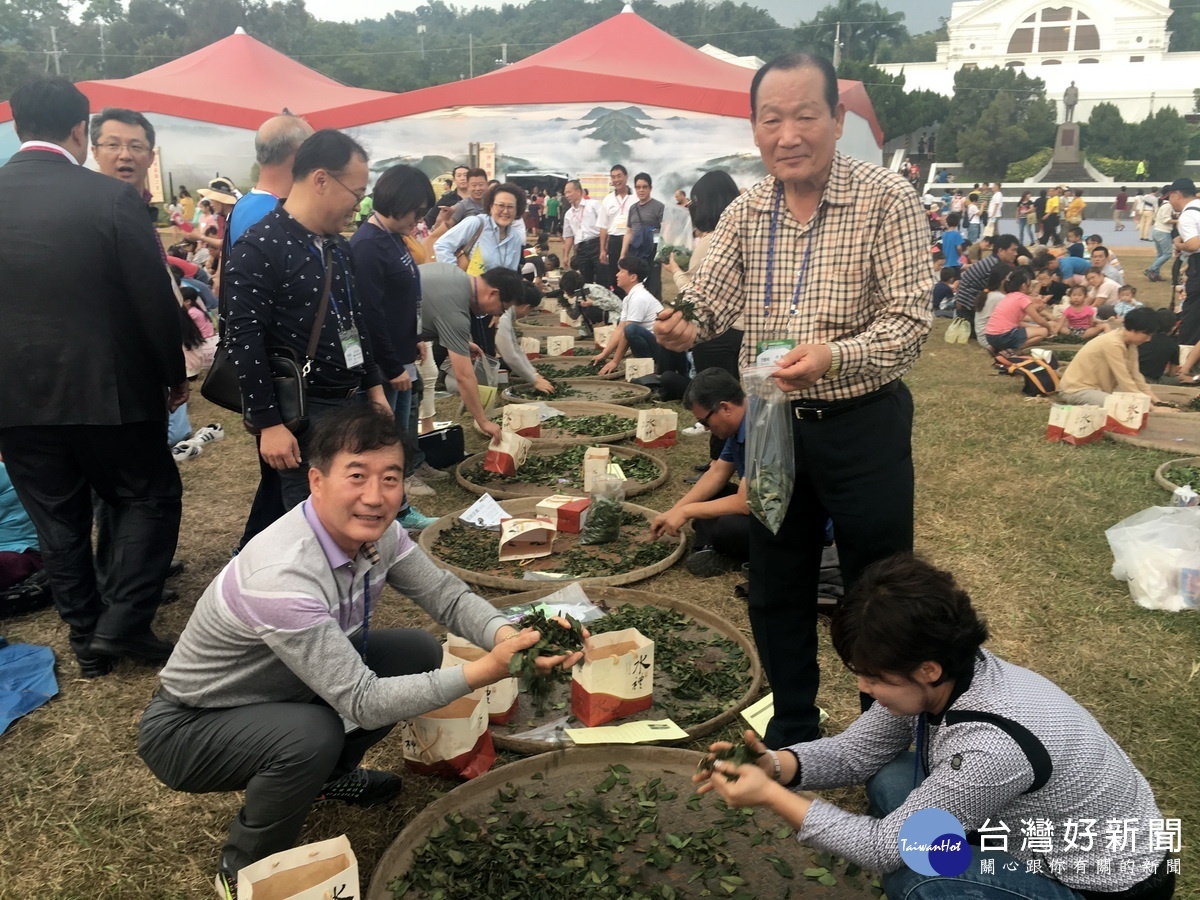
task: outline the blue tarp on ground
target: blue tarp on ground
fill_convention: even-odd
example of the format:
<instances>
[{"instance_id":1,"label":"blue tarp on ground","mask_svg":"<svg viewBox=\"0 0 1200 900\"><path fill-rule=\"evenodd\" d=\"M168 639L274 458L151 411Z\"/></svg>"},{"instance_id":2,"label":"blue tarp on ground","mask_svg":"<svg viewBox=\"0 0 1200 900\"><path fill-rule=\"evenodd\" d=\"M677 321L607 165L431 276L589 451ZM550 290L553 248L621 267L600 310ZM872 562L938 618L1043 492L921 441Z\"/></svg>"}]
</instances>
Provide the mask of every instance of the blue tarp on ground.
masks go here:
<instances>
[{"instance_id":1,"label":"blue tarp on ground","mask_svg":"<svg viewBox=\"0 0 1200 900\"><path fill-rule=\"evenodd\" d=\"M54 672L55 657L53 651L48 647L24 644L11 645L0 636L0 734L4 733L15 720L45 704L59 691Z\"/></svg>"}]
</instances>

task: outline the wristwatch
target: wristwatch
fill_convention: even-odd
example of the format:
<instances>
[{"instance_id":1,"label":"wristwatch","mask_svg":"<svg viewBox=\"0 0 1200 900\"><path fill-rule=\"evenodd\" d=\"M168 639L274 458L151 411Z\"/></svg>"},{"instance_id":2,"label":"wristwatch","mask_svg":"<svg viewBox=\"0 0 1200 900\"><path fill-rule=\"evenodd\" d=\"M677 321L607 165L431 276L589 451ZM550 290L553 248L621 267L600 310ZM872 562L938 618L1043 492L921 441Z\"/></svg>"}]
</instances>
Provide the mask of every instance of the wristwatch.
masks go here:
<instances>
[{"instance_id":1,"label":"wristwatch","mask_svg":"<svg viewBox=\"0 0 1200 900\"><path fill-rule=\"evenodd\" d=\"M836 378L840 372L842 361L841 352L839 346L834 343L825 343L829 349L831 354L831 362L829 367L824 376L826 378Z\"/></svg>"}]
</instances>

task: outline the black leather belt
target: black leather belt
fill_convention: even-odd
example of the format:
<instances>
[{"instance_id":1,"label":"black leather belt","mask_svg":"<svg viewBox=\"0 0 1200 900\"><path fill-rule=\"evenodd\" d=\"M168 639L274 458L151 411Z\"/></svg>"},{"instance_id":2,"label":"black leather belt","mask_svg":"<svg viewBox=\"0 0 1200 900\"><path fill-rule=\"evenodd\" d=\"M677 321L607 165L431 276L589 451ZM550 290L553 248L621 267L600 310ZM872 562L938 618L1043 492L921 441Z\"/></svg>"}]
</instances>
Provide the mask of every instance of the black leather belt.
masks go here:
<instances>
[{"instance_id":1,"label":"black leather belt","mask_svg":"<svg viewBox=\"0 0 1200 900\"><path fill-rule=\"evenodd\" d=\"M348 399L356 394L359 388L357 386L346 388L340 388L309 386L307 388L307 395L314 398L336 400Z\"/></svg>"},{"instance_id":2,"label":"black leather belt","mask_svg":"<svg viewBox=\"0 0 1200 900\"><path fill-rule=\"evenodd\" d=\"M862 396L840 401L799 400L792 402L793 416L802 421L822 421L866 406L886 398L897 389L899 382L893 381L878 389Z\"/></svg>"}]
</instances>

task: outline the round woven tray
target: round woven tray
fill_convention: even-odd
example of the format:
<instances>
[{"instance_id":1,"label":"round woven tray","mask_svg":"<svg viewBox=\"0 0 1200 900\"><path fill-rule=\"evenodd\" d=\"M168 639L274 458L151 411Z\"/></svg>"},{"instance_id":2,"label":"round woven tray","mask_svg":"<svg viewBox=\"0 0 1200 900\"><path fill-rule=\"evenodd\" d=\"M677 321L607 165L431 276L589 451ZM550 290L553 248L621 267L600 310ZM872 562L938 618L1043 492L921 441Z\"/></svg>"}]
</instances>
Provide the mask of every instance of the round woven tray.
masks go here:
<instances>
[{"instance_id":1,"label":"round woven tray","mask_svg":"<svg viewBox=\"0 0 1200 900\"><path fill-rule=\"evenodd\" d=\"M590 362L593 357L589 356L544 356L531 361L535 369L540 365L548 364L560 371L567 371L579 366L588 366L593 374L586 376L576 376L578 377L597 378L605 380L616 380L622 377L622 371L615 371L606 375L598 375L600 367L591 367ZM556 380L555 375L546 376L552 381Z\"/></svg>"},{"instance_id":2,"label":"round woven tray","mask_svg":"<svg viewBox=\"0 0 1200 900\"><path fill-rule=\"evenodd\" d=\"M739 696L730 700L730 705L718 715L686 728L688 737L672 743L680 743L713 734L735 720L740 712L758 695L763 685L764 675L754 644L732 623L706 608L657 593L621 588L585 586L588 598L604 607L615 608L630 604L638 606L652 606L675 610L737 644L749 662L749 687ZM513 738L506 726L492 726L493 742L501 749L525 755L544 753L561 748L550 742ZM498 598L491 601L497 609L531 603L561 589L556 585ZM535 726L562 716L562 712L549 711L540 718L534 718L526 695L522 693L516 721L525 722L533 717ZM610 724L617 725L630 720L662 718L668 714L659 706L621 719ZM571 745L564 735L565 746Z\"/></svg>"},{"instance_id":3,"label":"round woven tray","mask_svg":"<svg viewBox=\"0 0 1200 900\"><path fill-rule=\"evenodd\" d=\"M520 337L530 337L543 338L553 336L572 336L578 339L577 326L565 326L557 323L541 324L532 324L527 317L519 321L516 327Z\"/></svg>"},{"instance_id":4,"label":"round woven tray","mask_svg":"<svg viewBox=\"0 0 1200 900\"><path fill-rule=\"evenodd\" d=\"M514 590L527 590L537 583L511 576L479 572L462 568L442 560L434 548L440 534L453 526L464 509L443 517L420 533L419 544L437 564L470 583L490 587ZM574 582L587 587L594 585L620 586L647 579L665 570L675 563L684 552L686 538L682 532L675 540L676 544L670 555L649 566L640 567L627 572L609 576L567 579L553 582L556 586ZM500 501L500 506L513 517L534 516L538 497ZM623 507L626 511L640 514L647 519L647 531L650 522L659 512L630 503L624 503ZM604 545L597 545L597 551Z\"/></svg>"},{"instance_id":5,"label":"round woven tray","mask_svg":"<svg viewBox=\"0 0 1200 900\"><path fill-rule=\"evenodd\" d=\"M635 405L650 398L652 391L648 386L619 381L612 381L599 378L561 379L558 384L568 385L581 393L561 399L565 400L601 402L625 406ZM501 398L507 402L528 402L538 399L533 396L519 396L514 394L511 387L505 387L501 393ZM557 399L544 402L557 403Z\"/></svg>"},{"instance_id":6,"label":"round woven tray","mask_svg":"<svg viewBox=\"0 0 1200 900\"><path fill-rule=\"evenodd\" d=\"M1172 482L1166 478L1166 473L1173 467L1179 465L1196 467L1200 465L1200 457L1185 457L1167 461L1157 468L1155 474L1155 481L1168 492L1173 493L1180 485ZM1200 485L1192 485L1193 489L1200 489Z\"/></svg>"},{"instance_id":7,"label":"round woven tray","mask_svg":"<svg viewBox=\"0 0 1200 900\"><path fill-rule=\"evenodd\" d=\"M577 496L587 496L582 489L561 485L549 486L517 483L513 484L497 481L481 484L470 481L465 474L483 461L486 455L485 451L471 456L455 467L455 478L460 485L473 493L480 495L487 493L498 499L541 498L557 494ZM668 476L668 466L666 462L655 456L633 447L614 446L609 448L612 461L620 464L622 459L642 457L652 460L658 467L659 475L650 482L641 482L630 478L625 481L625 496L632 497L648 492L662 485ZM540 441L530 448L530 455L552 456L570 447L579 446L579 441L564 442Z\"/></svg>"},{"instance_id":8,"label":"round woven tray","mask_svg":"<svg viewBox=\"0 0 1200 900\"><path fill-rule=\"evenodd\" d=\"M1157 384L1151 386L1152 391L1159 399L1165 402L1173 403L1182 408L1186 408L1190 402L1200 395L1200 387L1192 387L1175 384Z\"/></svg>"},{"instance_id":9,"label":"round woven tray","mask_svg":"<svg viewBox=\"0 0 1200 900\"><path fill-rule=\"evenodd\" d=\"M572 791L583 802L598 799L606 808L617 802L628 804L631 789L660 778L660 790L676 792L674 799L659 799L654 805L658 833L685 837L720 826L724 837L722 850L735 860L745 884L739 891L764 900L778 900L784 896L838 900L860 900L868 895L869 874L844 875L844 863L835 867L836 884L826 886L801 875L806 868L816 865L815 852L796 841L792 833L781 833L781 820L762 811L747 817L743 826L722 825L727 815L709 794L693 809L687 805L695 789L691 779L704 755L699 752L652 746L584 747L544 754L503 765L450 791L419 812L397 836L376 865L366 896L367 900L395 900L388 884L407 873L430 837L446 830L446 817L457 814L489 828L488 821L511 812L525 812L539 820L554 820L544 811L547 800L567 798ZM687 884L699 871L683 858L662 873L647 864L643 853L633 850L622 854L625 874L642 875L652 884L671 884L680 898L705 895L728 896L731 892L709 877ZM619 763L629 786L619 784L603 795L593 790ZM493 805L502 789L510 794L516 788L516 797L498 812ZM791 879L781 876L769 860L784 862L795 874ZM563 896L587 898L583 869L579 890ZM581 847L566 854L597 852L597 848ZM402 900L429 896L410 891Z\"/></svg>"},{"instance_id":10,"label":"round woven tray","mask_svg":"<svg viewBox=\"0 0 1200 900\"><path fill-rule=\"evenodd\" d=\"M1107 432L1108 437L1117 441L1139 447L1185 454L1200 455L1200 414L1175 412L1177 413L1150 413L1147 424L1137 435L1130 435Z\"/></svg>"},{"instance_id":11,"label":"round woven tray","mask_svg":"<svg viewBox=\"0 0 1200 900\"><path fill-rule=\"evenodd\" d=\"M629 420L629 430L607 435L592 436L568 434L560 429L543 429L544 436L529 439L535 442L552 441L564 444L597 443L611 443L631 438L636 435L637 413L624 406L588 401L549 401L549 405L559 410L567 417L602 415L619 415ZM502 420L502 411L500 410L490 417L498 423ZM486 436L477 423L473 423L476 432L482 436Z\"/></svg>"}]
</instances>

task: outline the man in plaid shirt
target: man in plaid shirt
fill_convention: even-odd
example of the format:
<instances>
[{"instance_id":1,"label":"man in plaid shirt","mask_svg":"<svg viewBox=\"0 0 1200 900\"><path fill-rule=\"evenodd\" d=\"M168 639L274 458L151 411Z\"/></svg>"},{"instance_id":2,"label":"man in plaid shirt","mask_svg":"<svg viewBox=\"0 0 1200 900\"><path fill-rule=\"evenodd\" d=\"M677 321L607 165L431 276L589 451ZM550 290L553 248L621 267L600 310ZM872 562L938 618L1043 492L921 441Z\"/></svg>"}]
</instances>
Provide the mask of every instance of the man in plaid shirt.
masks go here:
<instances>
[{"instance_id":1,"label":"man in plaid shirt","mask_svg":"<svg viewBox=\"0 0 1200 900\"><path fill-rule=\"evenodd\" d=\"M755 519L751 524L749 614L758 649L775 694L775 712L765 736L767 747L776 748L818 738L817 585L827 517L832 519L847 588L870 562L913 547L912 398L900 379L914 364L932 323L928 298L934 280L928 254L928 226L916 193L904 178L875 165L844 157L835 150L845 120L836 75L827 59L796 53L769 62L754 77L750 95L753 133L769 175L728 207L714 232L711 249L682 299L695 301L696 322L685 322L680 313L664 310L654 328L661 346L678 351L725 332L740 316L746 320L741 364L776 364L775 380L791 401L797 479L785 519L776 535Z\"/></svg>"}]
</instances>

